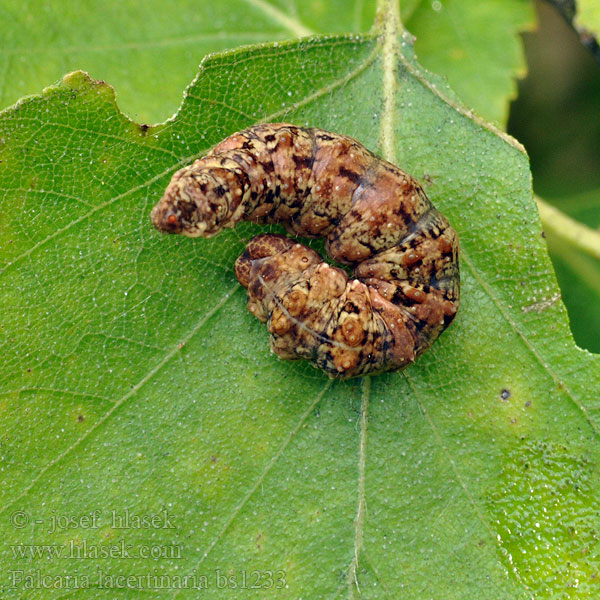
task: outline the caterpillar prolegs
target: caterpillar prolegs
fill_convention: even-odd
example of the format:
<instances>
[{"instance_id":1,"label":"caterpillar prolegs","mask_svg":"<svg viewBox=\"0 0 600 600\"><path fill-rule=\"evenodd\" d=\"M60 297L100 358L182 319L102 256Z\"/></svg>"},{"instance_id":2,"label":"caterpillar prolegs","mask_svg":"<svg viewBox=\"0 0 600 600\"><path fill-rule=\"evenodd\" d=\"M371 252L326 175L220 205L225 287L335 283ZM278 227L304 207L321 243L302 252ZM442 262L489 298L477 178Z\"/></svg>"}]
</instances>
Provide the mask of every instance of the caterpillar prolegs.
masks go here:
<instances>
[{"instance_id":1,"label":"caterpillar prolegs","mask_svg":"<svg viewBox=\"0 0 600 600\"><path fill-rule=\"evenodd\" d=\"M248 309L260 320L268 323L272 349L281 359L307 359L331 376L343 378L404 368L425 351L454 319L459 305L458 237L445 218L430 202L420 184L403 170L376 156L352 138L315 128L304 128L285 123L264 123L229 136L196 162L176 172L152 213L153 224L161 231L207 238L244 220L262 223L282 223L294 236L326 237L326 250L331 259L354 269L350 280L344 270L328 264L313 250L285 236L266 234L253 238L235 264L236 277L248 292Z\"/></svg>"}]
</instances>

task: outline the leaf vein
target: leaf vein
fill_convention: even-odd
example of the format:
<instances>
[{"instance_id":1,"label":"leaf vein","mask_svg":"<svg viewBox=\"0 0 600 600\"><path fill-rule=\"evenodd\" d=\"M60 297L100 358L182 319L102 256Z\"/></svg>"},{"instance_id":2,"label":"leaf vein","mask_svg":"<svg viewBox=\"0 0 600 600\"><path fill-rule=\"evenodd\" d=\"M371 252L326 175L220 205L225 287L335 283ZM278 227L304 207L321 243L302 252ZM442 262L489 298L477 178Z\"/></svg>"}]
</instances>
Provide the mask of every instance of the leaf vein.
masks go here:
<instances>
[{"instance_id":1,"label":"leaf vein","mask_svg":"<svg viewBox=\"0 0 600 600\"><path fill-rule=\"evenodd\" d=\"M316 33L302 24L298 19L294 19L288 16L277 8L264 0L245 0L246 4L261 11L262 12L273 21L281 25L299 37L307 37Z\"/></svg>"},{"instance_id":2,"label":"leaf vein","mask_svg":"<svg viewBox=\"0 0 600 600\"><path fill-rule=\"evenodd\" d=\"M486 519L484 514L473 496L469 490L448 448L444 442L420 395L416 386L405 370L402 374L409 385L419 406L422 413L425 417L435 437L438 444L449 463L459 485L468 501L472 506L478 519L490 535L500 552L505 552L505 550L500 544L496 535L491 526ZM516 570L513 571L516 578L525 590L529 592L529 588L525 584Z\"/></svg>"},{"instance_id":3,"label":"leaf vein","mask_svg":"<svg viewBox=\"0 0 600 600\"><path fill-rule=\"evenodd\" d=\"M180 352L211 317L217 313L240 287L237 282L229 291L224 294L211 310L204 314L196 324L160 361L125 394L111 406L109 410L89 429L71 445L52 460L33 478L20 494L3 507L0 508L0 515L18 501L28 494L38 481L52 468L57 465L112 416L115 411L134 395L174 357Z\"/></svg>"},{"instance_id":4,"label":"leaf vein","mask_svg":"<svg viewBox=\"0 0 600 600\"><path fill-rule=\"evenodd\" d=\"M237 516L252 496L281 457L291 441L300 429L314 409L316 407L332 384L332 380L328 380L325 385L301 416L298 422L288 435L278 450L266 465L253 484L248 490L242 499L233 510L223 525L214 538L207 546L200 559L194 566L193 571L196 571L212 550L223 537ZM172 598L176 597L183 588L179 588L171 594Z\"/></svg>"},{"instance_id":5,"label":"leaf vein","mask_svg":"<svg viewBox=\"0 0 600 600\"><path fill-rule=\"evenodd\" d=\"M360 428L358 462L357 505L356 516L354 522L354 543L353 556L347 576L348 595L351 600L356 597L357 592L360 596L360 591L357 574L359 559L359 555L362 549L364 540L364 524L366 512L366 501L365 478L367 443L368 409L369 405L371 384L371 378L368 376L362 378L362 389L360 419L359 418Z\"/></svg>"},{"instance_id":6,"label":"leaf vein","mask_svg":"<svg viewBox=\"0 0 600 600\"><path fill-rule=\"evenodd\" d=\"M508 311L489 285L481 276L463 249L461 252L461 259L466 263L474 277L501 313L505 319L521 339L526 347L533 355L542 367L550 376L556 385L561 387L582 413L590 425L596 436L600 435L600 431L588 411L566 384L562 381L558 374L544 361L536 349L519 327Z\"/></svg>"}]
</instances>

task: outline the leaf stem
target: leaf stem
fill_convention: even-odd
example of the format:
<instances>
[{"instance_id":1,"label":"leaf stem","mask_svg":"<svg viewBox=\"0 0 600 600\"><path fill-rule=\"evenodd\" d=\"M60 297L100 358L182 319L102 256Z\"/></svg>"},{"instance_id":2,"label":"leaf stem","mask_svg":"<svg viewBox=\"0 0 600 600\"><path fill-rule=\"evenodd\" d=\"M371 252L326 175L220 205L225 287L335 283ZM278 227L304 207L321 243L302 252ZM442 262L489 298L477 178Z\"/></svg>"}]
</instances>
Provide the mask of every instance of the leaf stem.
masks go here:
<instances>
[{"instance_id":1,"label":"leaf stem","mask_svg":"<svg viewBox=\"0 0 600 600\"><path fill-rule=\"evenodd\" d=\"M394 120L396 104L397 68L399 49L398 36L402 28L400 21L399 5L398 0L379 0L377 6L377 13L378 25L381 29L383 39L382 48L382 65L383 79L382 86L383 104L380 125L380 138L379 143L382 156L390 162L395 162L395 149Z\"/></svg>"},{"instance_id":2,"label":"leaf stem","mask_svg":"<svg viewBox=\"0 0 600 600\"><path fill-rule=\"evenodd\" d=\"M376 11L372 31L379 34L383 34L386 26L390 20L394 21L393 25L401 32L404 29L400 17L400 0L377 0L376 5Z\"/></svg>"},{"instance_id":3,"label":"leaf stem","mask_svg":"<svg viewBox=\"0 0 600 600\"><path fill-rule=\"evenodd\" d=\"M600 260L600 232L597 231L573 219L558 209L536 196L535 198L544 230L563 241L593 257Z\"/></svg>"}]
</instances>

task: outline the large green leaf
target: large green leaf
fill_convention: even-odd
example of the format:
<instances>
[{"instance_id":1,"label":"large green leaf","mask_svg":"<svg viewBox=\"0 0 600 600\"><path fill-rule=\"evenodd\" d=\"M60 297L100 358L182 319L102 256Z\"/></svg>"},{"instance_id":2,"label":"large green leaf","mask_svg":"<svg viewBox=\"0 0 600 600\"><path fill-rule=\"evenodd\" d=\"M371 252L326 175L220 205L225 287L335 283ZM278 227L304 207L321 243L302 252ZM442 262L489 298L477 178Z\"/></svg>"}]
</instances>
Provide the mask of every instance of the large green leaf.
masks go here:
<instances>
[{"instance_id":1,"label":"large green leaf","mask_svg":"<svg viewBox=\"0 0 600 600\"><path fill-rule=\"evenodd\" d=\"M574 346L533 203L527 159L519 144L462 110L449 88L414 62L410 40L396 37L394 11L386 4L381 36L344 36L258 46L206 58L175 119L150 129L130 122L118 111L112 88L77 72L0 116L2 375L0 382L2 598L196 598L197 589L163 589L189 573L206 579L205 597L256 597L256 590L240 588L240 581L268 583L266 571L282 571L286 587L263 589L260 597L295 598L594 598L598 589L598 443L600 378L597 358ZM266 328L245 310L245 294L235 280L231 265L256 227L244 226L207 241L163 236L152 229L148 215L174 170L228 134L259 121L284 119L349 134L394 160L425 183L430 196L459 232L462 246L462 306L456 321L428 353L407 371L334 384L305 364L280 361L269 353ZM167 510L173 528L114 528L110 511L122 516L126 510L141 516ZM130 546L130 557L96 558L89 553L121 542ZM159 560L137 556L150 545L166 554ZM55 544L62 556L45 556L39 544ZM125 581L107 577L132 576L128 589L113 589ZM79 559L71 544L88 551ZM77 520L96 511L98 519Z\"/></svg>"},{"instance_id":2,"label":"large green leaf","mask_svg":"<svg viewBox=\"0 0 600 600\"><path fill-rule=\"evenodd\" d=\"M169 2L146 0L141 11L139 2L131 0L112 0L50 3L46 0L32 0L25 5L18 0L0 0L0 36L5 51L0 54L0 71L3 75L0 90L0 108L27 94L35 93L70 70L83 69L111 83L118 91L120 108L140 121L157 122L171 116L181 102L181 91L193 76L202 55L244 44L305 36L316 33L366 32L372 27L375 8L375 0L275 0L222 0L218 2L179 0ZM514 76L524 73L525 66L518 31L530 27L533 21L531 0L494 0L461 2L402 0L402 11L406 25L417 38L417 50L426 67L446 76L465 102L487 118L505 124L508 102L515 94Z\"/></svg>"}]
</instances>

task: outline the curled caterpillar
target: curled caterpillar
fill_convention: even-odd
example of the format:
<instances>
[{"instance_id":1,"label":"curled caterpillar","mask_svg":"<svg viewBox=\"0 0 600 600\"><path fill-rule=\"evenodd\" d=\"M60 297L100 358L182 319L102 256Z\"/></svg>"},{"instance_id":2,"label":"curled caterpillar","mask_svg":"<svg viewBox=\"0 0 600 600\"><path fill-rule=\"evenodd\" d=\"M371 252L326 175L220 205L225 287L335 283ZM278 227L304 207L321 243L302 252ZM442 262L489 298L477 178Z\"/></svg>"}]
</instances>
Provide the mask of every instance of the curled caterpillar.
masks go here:
<instances>
[{"instance_id":1,"label":"curled caterpillar","mask_svg":"<svg viewBox=\"0 0 600 600\"><path fill-rule=\"evenodd\" d=\"M354 269L350 280L343 269L325 263L317 252L285 236L266 234L253 238L235 264L235 274L248 293L248 309L260 320L268 323L272 349L281 359L307 359L331 376L343 378L404 368L425 351L454 319L459 305L458 237L444 216L433 207L420 184L403 170L376 156L352 138L315 128L304 128L285 123L266 123L231 135L194 163L176 172L152 213L153 224L161 231L207 238L244 220L262 223L281 223L295 236L326 237L326 252L332 259Z\"/></svg>"}]
</instances>

